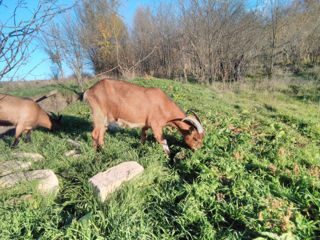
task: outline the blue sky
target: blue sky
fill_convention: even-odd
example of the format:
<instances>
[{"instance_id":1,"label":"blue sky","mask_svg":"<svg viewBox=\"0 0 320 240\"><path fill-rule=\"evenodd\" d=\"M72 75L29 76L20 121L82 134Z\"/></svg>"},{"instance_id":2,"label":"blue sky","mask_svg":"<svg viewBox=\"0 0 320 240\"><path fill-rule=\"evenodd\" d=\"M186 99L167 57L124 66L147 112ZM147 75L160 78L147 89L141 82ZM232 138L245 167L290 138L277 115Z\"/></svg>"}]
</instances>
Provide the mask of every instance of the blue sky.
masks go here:
<instances>
[{"instance_id":1,"label":"blue sky","mask_svg":"<svg viewBox=\"0 0 320 240\"><path fill-rule=\"evenodd\" d=\"M37 43L35 41L34 45L36 48L26 65L20 68L16 76L15 80L19 79L25 76L24 80L31 80L46 79L50 78L51 74L50 66L51 66L50 59L49 61L48 57L41 48L42 47L37 47ZM123 0L120 9L120 14L124 19L125 23L132 26L132 23L135 11L139 6L146 6L155 2L152 0ZM0 19L1 23L5 23L11 15L16 4L17 0L4 0L2 6L0 6ZM26 3L29 9L34 9L36 6L37 0L25 0ZM18 12L20 19L25 19L29 17L30 11L26 10ZM71 5L75 0L61 0L62 3L67 6ZM30 74L26 75L29 71L36 66L36 68ZM65 72L68 76L72 74L70 70ZM7 78L2 79L7 81Z\"/></svg>"}]
</instances>

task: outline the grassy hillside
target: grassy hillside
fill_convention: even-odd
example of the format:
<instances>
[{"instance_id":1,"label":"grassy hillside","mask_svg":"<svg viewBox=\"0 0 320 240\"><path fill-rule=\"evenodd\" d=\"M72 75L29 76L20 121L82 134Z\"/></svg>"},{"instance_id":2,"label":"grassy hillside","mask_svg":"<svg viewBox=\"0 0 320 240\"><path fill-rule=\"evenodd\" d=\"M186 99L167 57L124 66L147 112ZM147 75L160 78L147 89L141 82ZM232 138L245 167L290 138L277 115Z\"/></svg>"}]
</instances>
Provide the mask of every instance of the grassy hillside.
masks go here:
<instances>
[{"instance_id":1,"label":"grassy hillside","mask_svg":"<svg viewBox=\"0 0 320 240\"><path fill-rule=\"evenodd\" d=\"M14 152L26 151L40 153L45 157L45 161L34 164L33 169L53 169L60 181L60 191L56 199L47 200L35 194L28 200L13 204L13 200L33 190L19 187L9 190L0 190L0 239L218 239L272 239L276 234L284 238L289 231L301 239L320 239L320 116L317 92L313 87L305 88L301 85L280 87L275 89L251 87L238 88L234 90L214 91L207 87L195 85L188 85L161 79L144 80L136 78L135 83L145 86L160 87L185 110L194 108L202 120L206 133L202 150L193 151L182 147L182 137L175 130L173 134L165 131L169 143L176 156L173 162L165 155L160 145L155 141L151 132L145 145L140 145L140 129L124 129L116 133L107 133L105 139L106 144L102 152L94 152L91 139L92 123L90 110L86 103L76 102L63 111L63 130L56 135L40 129L32 132L33 144L22 142ZM97 173L124 161L138 161L145 169L145 173L123 186L102 205L93 194L88 179ZM73 147L66 142L69 137L84 143L81 150L83 154L80 158L65 157L64 153ZM0 161L5 161L12 151L9 147L14 138L0 140Z\"/></svg>"}]
</instances>

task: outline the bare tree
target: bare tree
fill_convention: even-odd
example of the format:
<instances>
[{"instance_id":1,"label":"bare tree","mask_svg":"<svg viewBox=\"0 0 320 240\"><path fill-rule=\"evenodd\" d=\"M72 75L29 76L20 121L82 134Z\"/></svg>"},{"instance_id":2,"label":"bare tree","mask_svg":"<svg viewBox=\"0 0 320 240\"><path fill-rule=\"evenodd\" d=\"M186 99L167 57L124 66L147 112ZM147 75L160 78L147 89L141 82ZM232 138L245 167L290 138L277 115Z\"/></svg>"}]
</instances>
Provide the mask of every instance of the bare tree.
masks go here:
<instances>
[{"instance_id":1,"label":"bare tree","mask_svg":"<svg viewBox=\"0 0 320 240\"><path fill-rule=\"evenodd\" d=\"M288 14L287 18L289 23L286 32L282 30L282 34L285 34L288 42L287 47L285 50L288 55L288 59L292 65L294 71L298 72L301 69L303 61L309 61L314 64L316 64L317 60L320 56L320 49L319 45L320 41L320 2L315 0L309 0L307 1L296 1L291 4L288 10Z\"/></svg>"},{"instance_id":2,"label":"bare tree","mask_svg":"<svg viewBox=\"0 0 320 240\"><path fill-rule=\"evenodd\" d=\"M42 34L42 36L40 39L41 44L45 52L46 52L50 59L53 65L51 68L54 79L58 79L60 77L64 78L63 62L64 54L63 46L61 40L61 30L58 23L51 23L47 29L45 34Z\"/></svg>"},{"instance_id":3,"label":"bare tree","mask_svg":"<svg viewBox=\"0 0 320 240\"><path fill-rule=\"evenodd\" d=\"M83 0L76 12L77 21L82 32L81 44L85 50L86 55L90 62L96 74L103 74L107 72L122 76L126 78L131 78L135 76L135 71L139 64L147 59L153 53L155 48L153 48L141 57L135 59L134 44L130 40L127 28L118 12L119 1L115 0Z\"/></svg>"},{"instance_id":4,"label":"bare tree","mask_svg":"<svg viewBox=\"0 0 320 240\"><path fill-rule=\"evenodd\" d=\"M85 50L81 44L82 40L82 33L80 30L76 21L72 19L70 15L66 15L62 23L61 27L63 32L59 35L60 42L60 46L63 50L64 58L66 63L72 71L75 77L80 88L83 90L83 79L82 77L84 68L85 58Z\"/></svg>"},{"instance_id":5,"label":"bare tree","mask_svg":"<svg viewBox=\"0 0 320 240\"><path fill-rule=\"evenodd\" d=\"M263 60L265 63L265 69L268 76L272 76L274 66L276 61L276 58L280 56L286 43L286 39L281 38L281 33L283 29L287 26L288 22L286 17L288 8L285 2L280 0L267 0L264 7L267 13L266 18L266 24L265 28L267 33L266 38L266 44L264 50L264 56Z\"/></svg>"},{"instance_id":6,"label":"bare tree","mask_svg":"<svg viewBox=\"0 0 320 240\"><path fill-rule=\"evenodd\" d=\"M134 26L131 39L134 55L134 59L140 59L147 55L157 44L158 40L154 38L154 34L156 30L154 25L152 21L152 14L151 10L149 6L145 7L140 7L136 10L134 18ZM158 65L153 63L155 58L150 58L138 65L138 70L143 74L147 74L152 75L153 71L158 71Z\"/></svg>"},{"instance_id":7,"label":"bare tree","mask_svg":"<svg viewBox=\"0 0 320 240\"><path fill-rule=\"evenodd\" d=\"M255 51L258 47L259 38L259 22L254 12L246 12L244 6L244 1L240 0L226 0L222 1L214 0L190 0L181 2L181 20L182 32L185 39L184 44L182 48L184 52L183 56L189 58L191 63L191 74L197 78L199 82L204 82L223 81L224 83L228 81L239 81L241 77L245 74L246 66L254 59Z\"/></svg>"},{"instance_id":8,"label":"bare tree","mask_svg":"<svg viewBox=\"0 0 320 240\"><path fill-rule=\"evenodd\" d=\"M83 0L75 10L76 19L75 19L82 34L81 43L96 75L113 68L115 73L119 72L118 65L120 55L122 55L123 51L120 53L120 50L127 37L126 27L122 20L117 13L119 4L117 0Z\"/></svg>"},{"instance_id":9,"label":"bare tree","mask_svg":"<svg viewBox=\"0 0 320 240\"><path fill-rule=\"evenodd\" d=\"M298 69L304 61L318 62L320 55L320 28L318 23L320 19L320 5L318 0L265 0L255 9L246 7L249 0L181 0L171 1L167 4L157 4L152 7L139 7L135 14L133 31L129 34L127 28L118 12L119 0L82 0L74 11L72 16L60 23L60 30L50 30L56 38L47 43L48 54L56 65L55 71L63 72L61 58L72 69L81 86L81 77L85 63L89 63L96 74L102 74L108 72L126 77L138 74L146 74L170 78L180 76L179 79L192 77L199 82L208 84L218 81L225 83L235 81L240 81L251 71L257 71L271 75L276 64L291 65ZM55 40L59 42L61 54L54 48Z\"/></svg>"},{"instance_id":10,"label":"bare tree","mask_svg":"<svg viewBox=\"0 0 320 240\"><path fill-rule=\"evenodd\" d=\"M54 77L58 77L59 73L64 74L63 67L64 62L71 70L78 84L81 89L83 88L83 79L82 77L84 69L85 59L86 61L83 45L81 44L82 38L82 34L81 30L78 25L77 21L72 17L71 13L67 13L61 18L59 24L58 22L49 26L43 33L41 37L42 46L49 57L54 64L51 69Z\"/></svg>"},{"instance_id":11,"label":"bare tree","mask_svg":"<svg viewBox=\"0 0 320 240\"><path fill-rule=\"evenodd\" d=\"M17 2L14 9L9 9L11 13L10 17L5 21L0 23L0 81L5 77L10 80L12 80L16 74L18 69L27 62L29 58L35 50L35 47L31 47L33 42L43 27L54 17L63 12L68 8L62 8L57 4L58 0L53 0L49 1L45 0L38 0L37 4L34 10L28 8L27 3L23 0L17 0ZM29 11L31 16L27 19L20 19L19 14L22 11ZM7 8L4 1L0 1L0 8Z\"/></svg>"}]
</instances>

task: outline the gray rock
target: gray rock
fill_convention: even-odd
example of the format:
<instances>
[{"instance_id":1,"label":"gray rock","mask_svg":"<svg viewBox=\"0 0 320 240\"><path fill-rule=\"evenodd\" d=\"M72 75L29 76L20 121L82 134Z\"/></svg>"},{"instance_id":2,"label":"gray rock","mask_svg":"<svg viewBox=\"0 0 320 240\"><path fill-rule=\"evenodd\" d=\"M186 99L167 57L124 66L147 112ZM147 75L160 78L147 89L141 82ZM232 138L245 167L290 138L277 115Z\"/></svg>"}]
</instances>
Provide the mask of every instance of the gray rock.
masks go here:
<instances>
[{"instance_id":1,"label":"gray rock","mask_svg":"<svg viewBox=\"0 0 320 240\"><path fill-rule=\"evenodd\" d=\"M71 139L67 139L67 142L73 145L74 147L79 148L81 147L82 143L83 142L73 140Z\"/></svg>"},{"instance_id":2,"label":"gray rock","mask_svg":"<svg viewBox=\"0 0 320 240\"><path fill-rule=\"evenodd\" d=\"M66 157L70 157L71 156L75 158L82 156L81 155L79 151L74 149L72 150L71 150L67 152L64 154Z\"/></svg>"},{"instance_id":3,"label":"gray rock","mask_svg":"<svg viewBox=\"0 0 320 240\"><path fill-rule=\"evenodd\" d=\"M34 161L35 162L37 162L44 159L45 158L41 155L37 153L28 153L20 152L22 153L17 152L19 153L12 153L12 155L14 158L21 159L30 159Z\"/></svg>"},{"instance_id":4,"label":"gray rock","mask_svg":"<svg viewBox=\"0 0 320 240\"><path fill-rule=\"evenodd\" d=\"M12 199L9 203L10 205L14 205L21 204L32 197L32 195L30 194L26 194L24 195L23 195L17 198Z\"/></svg>"},{"instance_id":5,"label":"gray rock","mask_svg":"<svg viewBox=\"0 0 320 240\"><path fill-rule=\"evenodd\" d=\"M0 177L3 176L19 171L28 169L32 164L30 161L26 162L18 161L7 161L5 162L1 162L0 165Z\"/></svg>"},{"instance_id":6,"label":"gray rock","mask_svg":"<svg viewBox=\"0 0 320 240\"><path fill-rule=\"evenodd\" d=\"M13 158L18 159L27 159L30 161L20 161L12 160L4 162L0 162L0 177L3 176L19 171L29 169L33 162L37 162L44 159L45 158L41 155L37 153L26 153L22 152L20 153L12 153Z\"/></svg>"},{"instance_id":7,"label":"gray rock","mask_svg":"<svg viewBox=\"0 0 320 240\"><path fill-rule=\"evenodd\" d=\"M9 188L21 183L27 182L31 182L36 180L40 180L37 186L38 192L45 195L48 194L52 194L56 195L58 193L59 189L59 182L57 177L52 170L33 170L35 171L20 172L11 174L0 178L0 189Z\"/></svg>"},{"instance_id":8,"label":"gray rock","mask_svg":"<svg viewBox=\"0 0 320 240\"><path fill-rule=\"evenodd\" d=\"M123 182L128 181L138 175L142 173L144 169L141 165L136 162L131 161L129 162L124 162L105 171L101 172L89 179L89 181L100 198L103 203L106 200L107 196L112 193L120 187Z\"/></svg>"},{"instance_id":9,"label":"gray rock","mask_svg":"<svg viewBox=\"0 0 320 240\"><path fill-rule=\"evenodd\" d=\"M108 131L115 132L117 132L121 130L121 129L118 125L114 124L109 124L108 127Z\"/></svg>"},{"instance_id":10,"label":"gray rock","mask_svg":"<svg viewBox=\"0 0 320 240\"><path fill-rule=\"evenodd\" d=\"M31 172L30 173L29 178L33 180L40 179L40 180L37 187L38 191L42 194L52 194L56 195L58 193L59 189L59 181L57 177L53 171L51 170L36 170Z\"/></svg>"}]
</instances>

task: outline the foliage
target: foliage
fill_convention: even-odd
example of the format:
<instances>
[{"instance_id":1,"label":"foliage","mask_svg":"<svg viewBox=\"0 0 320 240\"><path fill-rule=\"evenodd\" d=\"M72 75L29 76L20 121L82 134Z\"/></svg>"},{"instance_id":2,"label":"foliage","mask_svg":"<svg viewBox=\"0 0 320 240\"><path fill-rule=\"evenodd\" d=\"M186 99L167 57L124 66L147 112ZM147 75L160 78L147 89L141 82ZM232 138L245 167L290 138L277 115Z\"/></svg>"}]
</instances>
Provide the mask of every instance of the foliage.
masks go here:
<instances>
[{"instance_id":1,"label":"foliage","mask_svg":"<svg viewBox=\"0 0 320 240\"><path fill-rule=\"evenodd\" d=\"M124 53L125 49L125 43L128 38L127 29L122 19L119 17L117 12L119 1L111 0L84 0L76 11L77 17L81 20L78 24L81 29L82 38L81 43L92 65L93 69L96 74L109 70L118 66L126 53Z\"/></svg>"},{"instance_id":2,"label":"foliage","mask_svg":"<svg viewBox=\"0 0 320 240\"><path fill-rule=\"evenodd\" d=\"M18 199L24 194L28 193L27 189L0 190L0 239L208 239L320 239L320 220L319 216L320 200L320 129L319 120L320 114L317 102L299 98L288 87L271 91L257 90L239 87L234 91L225 89L216 91L204 86L179 83L162 79L135 79L135 83L145 86L159 87L163 90L184 109L193 109L198 113L203 123L206 133L202 150L193 151L183 147L182 138L176 131L172 134L165 130L168 141L176 155L172 163L164 153L161 146L155 141L151 133L145 145L140 145L140 129L124 129L119 132L106 134L106 145L101 153L93 150L91 137L92 123L90 110L86 103L80 102L72 104L63 111L63 130L56 135L40 129L32 132L33 144L21 142L18 149L12 151L9 147L14 138L8 138L0 141L1 161L9 157L11 152L21 151L38 152L47 160L34 164L33 169L51 169L57 174L60 181L60 192L55 200L48 201L36 195L25 201L13 203L13 199ZM132 181L125 184L102 205L95 196L87 180L97 173L124 161L138 161L145 169L144 173ZM82 156L76 159L64 156L64 153L72 148L66 141L69 137L82 142Z\"/></svg>"}]
</instances>

